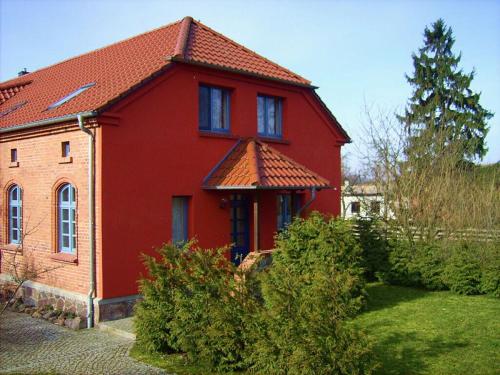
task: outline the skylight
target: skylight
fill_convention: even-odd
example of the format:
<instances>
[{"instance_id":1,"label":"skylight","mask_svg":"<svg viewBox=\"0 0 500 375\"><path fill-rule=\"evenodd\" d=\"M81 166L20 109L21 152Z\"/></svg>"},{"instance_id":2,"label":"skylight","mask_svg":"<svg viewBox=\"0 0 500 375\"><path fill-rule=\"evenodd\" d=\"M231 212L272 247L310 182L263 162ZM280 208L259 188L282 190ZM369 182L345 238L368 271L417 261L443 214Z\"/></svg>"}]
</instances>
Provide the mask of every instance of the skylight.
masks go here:
<instances>
[{"instance_id":1,"label":"skylight","mask_svg":"<svg viewBox=\"0 0 500 375\"><path fill-rule=\"evenodd\" d=\"M80 94L91 87L95 85L95 83L90 83L83 86L82 86L73 92L54 103L49 106L48 109L49 110L56 108L67 102Z\"/></svg>"},{"instance_id":2,"label":"skylight","mask_svg":"<svg viewBox=\"0 0 500 375\"><path fill-rule=\"evenodd\" d=\"M13 112L23 106L27 103L27 101L23 101L23 102L18 103L12 106L4 111L0 112L0 118L1 118Z\"/></svg>"}]
</instances>

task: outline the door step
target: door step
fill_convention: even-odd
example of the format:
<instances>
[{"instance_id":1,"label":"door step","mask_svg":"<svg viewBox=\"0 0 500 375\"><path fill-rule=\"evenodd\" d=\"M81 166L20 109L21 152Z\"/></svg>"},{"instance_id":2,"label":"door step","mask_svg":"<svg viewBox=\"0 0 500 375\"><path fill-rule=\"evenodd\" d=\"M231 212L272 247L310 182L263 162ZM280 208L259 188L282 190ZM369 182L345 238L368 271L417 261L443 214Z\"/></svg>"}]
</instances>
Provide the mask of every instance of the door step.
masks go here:
<instances>
[{"instance_id":1,"label":"door step","mask_svg":"<svg viewBox=\"0 0 500 375\"><path fill-rule=\"evenodd\" d=\"M97 326L97 328L102 330L128 339L135 340L136 336L134 330L133 321L133 317L126 317L128 318L119 319L111 321L100 322Z\"/></svg>"}]
</instances>

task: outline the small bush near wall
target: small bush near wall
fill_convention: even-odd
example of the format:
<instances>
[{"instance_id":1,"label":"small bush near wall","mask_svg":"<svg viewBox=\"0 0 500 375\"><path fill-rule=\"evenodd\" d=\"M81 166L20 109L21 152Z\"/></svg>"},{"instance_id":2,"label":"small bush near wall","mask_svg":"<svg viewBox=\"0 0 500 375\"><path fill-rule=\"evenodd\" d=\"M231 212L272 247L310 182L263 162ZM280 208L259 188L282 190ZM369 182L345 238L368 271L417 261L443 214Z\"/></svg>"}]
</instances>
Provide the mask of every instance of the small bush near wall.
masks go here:
<instances>
[{"instance_id":1,"label":"small bush near wall","mask_svg":"<svg viewBox=\"0 0 500 375\"><path fill-rule=\"evenodd\" d=\"M246 357L250 351L251 336L250 331L255 323L252 317L257 311L259 307L254 291L249 287L251 284L224 255L227 249L207 250L198 249L194 251L185 253L180 266L183 270L181 284L175 291L175 299L176 315L170 325L172 332L177 339L179 349L186 353L191 363L203 363L208 368L214 371L235 371L244 369L246 365Z\"/></svg>"},{"instance_id":2,"label":"small bush near wall","mask_svg":"<svg viewBox=\"0 0 500 375\"><path fill-rule=\"evenodd\" d=\"M361 263L361 250L349 223L341 220L327 220L316 212L306 220L296 219L286 230L278 235L276 242L277 251L273 255L273 264L262 277L262 290L264 306L261 312L260 324L251 353L254 370L258 373L267 374L370 374L373 368L370 345L364 335L348 326L346 322L358 312L363 304L364 290Z\"/></svg>"},{"instance_id":3,"label":"small bush near wall","mask_svg":"<svg viewBox=\"0 0 500 375\"><path fill-rule=\"evenodd\" d=\"M148 352L154 352L171 353L177 351L178 347L177 342L177 338L172 333L170 325L175 316L175 306L174 301L176 288L180 285L181 276L175 266L186 249L180 249L171 245L165 245L158 249L158 258L143 255L143 259L149 274L148 277L140 278L139 285L140 292L143 296L143 300L136 304L135 309L135 317L134 321L135 327L137 344L144 350Z\"/></svg>"},{"instance_id":4,"label":"small bush near wall","mask_svg":"<svg viewBox=\"0 0 500 375\"><path fill-rule=\"evenodd\" d=\"M193 243L188 243L182 249L168 243L158 250L159 258L145 257L145 263L149 272L149 277L140 280L140 289L145 299L137 305L135 320L137 339L137 345L144 351L165 353L180 352L185 353L190 363L200 363L212 371L233 371L245 368L245 357L250 336L248 332L253 323L250 318L255 312L258 306L256 295L249 286L253 285L248 278L242 276L232 263L224 257L225 249L207 250L195 247Z\"/></svg>"}]
</instances>

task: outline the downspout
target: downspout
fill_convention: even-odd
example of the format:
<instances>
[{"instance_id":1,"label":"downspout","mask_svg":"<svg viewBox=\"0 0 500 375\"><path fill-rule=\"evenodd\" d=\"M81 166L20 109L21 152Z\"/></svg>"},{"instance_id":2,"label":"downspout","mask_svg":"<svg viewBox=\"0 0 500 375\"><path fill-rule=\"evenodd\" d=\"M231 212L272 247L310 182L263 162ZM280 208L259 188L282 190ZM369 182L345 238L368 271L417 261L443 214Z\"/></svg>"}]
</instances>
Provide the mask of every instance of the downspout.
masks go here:
<instances>
[{"instance_id":1,"label":"downspout","mask_svg":"<svg viewBox=\"0 0 500 375\"><path fill-rule=\"evenodd\" d=\"M316 198L316 187L312 187L311 190L311 198L296 212L296 216L299 217L301 212L309 207L313 202Z\"/></svg>"},{"instance_id":2,"label":"downspout","mask_svg":"<svg viewBox=\"0 0 500 375\"><path fill-rule=\"evenodd\" d=\"M89 155L88 174L88 200L89 222L89 288L87 306L87 327L90 328L94 326L94 309L93 302L94 304L95 281L95 233L94 212L95 208L94 185L94 173L95 151L95 138L92 131L84 127L84 115L77 115L79 129L89 136L88 151Z\"/></svg>"}]
</instances>

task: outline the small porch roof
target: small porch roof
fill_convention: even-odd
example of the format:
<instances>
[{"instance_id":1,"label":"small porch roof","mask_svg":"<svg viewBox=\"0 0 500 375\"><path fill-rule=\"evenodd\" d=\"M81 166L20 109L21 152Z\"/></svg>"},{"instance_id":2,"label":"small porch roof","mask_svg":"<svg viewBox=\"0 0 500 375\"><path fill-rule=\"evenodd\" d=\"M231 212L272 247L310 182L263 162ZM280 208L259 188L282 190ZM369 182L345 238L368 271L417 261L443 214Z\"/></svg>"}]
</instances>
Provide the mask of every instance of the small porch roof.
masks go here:
<instances>
[{"instance_id":1,"label":"small porch roof","mask_svg":"<svg viewBox=\"0 0 500 375\"><path fill-rule=\"evenodd\" d=\"M234 190L244 190L249 189L298 190L315 188L320 189L331 188L329 181L308 169L260 140L253 138L240 140L233 146L222 160L217 164L203 181L203 189Z\"/></svg>"}]
</instances>

